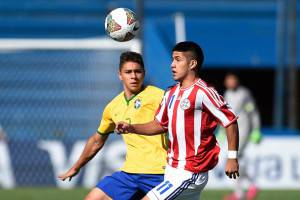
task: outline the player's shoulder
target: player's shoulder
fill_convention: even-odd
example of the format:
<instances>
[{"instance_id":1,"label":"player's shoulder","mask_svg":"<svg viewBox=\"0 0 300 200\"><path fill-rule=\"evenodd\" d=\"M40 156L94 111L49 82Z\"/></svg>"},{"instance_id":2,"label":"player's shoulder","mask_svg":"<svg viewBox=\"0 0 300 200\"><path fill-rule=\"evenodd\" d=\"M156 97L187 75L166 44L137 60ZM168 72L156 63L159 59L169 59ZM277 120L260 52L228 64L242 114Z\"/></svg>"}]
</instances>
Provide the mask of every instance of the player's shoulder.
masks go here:
<instances>
[{"instance_id":1,"label":"player's shoulder","mask_svg":"<svg viewBox=\"0 0 300 200\"><path fill-rule=\"evenodd\" d=\"M114 107L116 105L120 104L121 101L124 101L124 92L122 92L120 93L114 97L111 101L107 103L106 107Z\"/></svg>"},{"instance_id":2,"label":"player's shoulder","mask_svg":"<svg viewBox=\"0 0 300 200\"><path fill-rule=\"evenodd\" d=\"M165 91L160 88L152 85L149 85L145 87L144 91L147 93L162 93L163 95L164 92Z\"/></svg>"},{"instance_id":3,"label":"player's shoulder","mask_svg":"<svg viewBox=\"0 0 300 200\"><path fill-rule=\"evenodd\" d=\"M238 87L238 93L243 96L246 97L252 97L252 92L246 87L241 85L241 86Z\"/></svg>"},{"instance_id":4,"label":"player's shoulder","mask_svg":"<svg viewBox=\"0 0 300 200\"><path fill-rule=\"evenodd\" d=\"M168 86L164 91L165 94L168 93L172 92L171 91L176 89L179 85L179 83L175 83L175 84Z\"/></svg>"},{"instance_id":5,"label":"player's shoulder","mask_svg":"<svg viewBox=\"0 0 300 200\"><path fill-rule=\"evenodd\" d=\"M159 101L160 102L163 97L164 91L162 89L152 85L149 85L144 88L144 90L137 96L140 98L145 102L151 102L155 101L155 102Z\"/></svg>"},{"instance_id":6,"label":"player's shoulder","mask_svg":"<svg viewBox=\"0 0 300 200\"><path fill-rule=\"evenodd\" d=\"M165 91L169 91L173 89L178 86L179 86L179 83L175 83L175 84L168 86L165 90Z\"/></svg>"},{"instance_id":7,"label":"player's shoulder","mask_svg":"<svg viewBox=\"0 0 300 200\"><path fill-rule=\"evenodd\" d=\"M206 82L201 79L200 79L195 83L195 87L200 91L204 92L211 88Z\"/></svg>"},{"instance_id":8,"label":"player's shoulder","mask_svg":"<svg viewBox=\"0 0 300 200\"><path fill-rule=\"evenodd\" d=\"M197 87L198 91L199 93L200 91L200 94L208 96L219 96L219 93L218 92L213 85L207 83L201 79L200 80L196 82L195 87Z\"/></svg>"},{"instance_id":9,"label":"player's shoulder","mask_svg":"<svg viewBox=\"0 0 300 200\"><path fill-rule=\"evenodd\" d=\"M239 86L239 90L245 93L250 93L250 90L244 86Z\"/></svg>"}]
</instances>

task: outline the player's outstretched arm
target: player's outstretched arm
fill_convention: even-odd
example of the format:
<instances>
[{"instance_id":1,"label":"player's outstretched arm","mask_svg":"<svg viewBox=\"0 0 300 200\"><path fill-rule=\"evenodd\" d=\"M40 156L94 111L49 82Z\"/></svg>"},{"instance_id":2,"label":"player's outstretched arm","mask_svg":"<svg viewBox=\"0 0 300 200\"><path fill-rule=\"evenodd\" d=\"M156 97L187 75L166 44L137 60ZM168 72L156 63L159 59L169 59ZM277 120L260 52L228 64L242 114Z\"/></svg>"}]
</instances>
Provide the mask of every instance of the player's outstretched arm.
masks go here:
<instances>
[{"instance_id":1,"label":"player's outstretched arm","mask_svg":"<svg viewBox=\"0 0 300 200\"><path fill-rule=\"evenodd\" d=\"M116 127L115 132L119 134L134 133L142 135L155 135L164 133L165 131L164 129L157 120L153 120L153 121L143 124L129 124L125 122L118 122L116 125Z\"/></svg>"},{"instance_id":2,"label":"player's outstretched arm","mask_svg":"<svg viewBox=\"0 0 300 200\"><path fill-rule=\"evenodd\" d=\"M238 153L239 141L239 137L238 126L237 122L235 122L227 127L226 130L227 139L228 143L228 159L226 165L225 171L226 175L230 178L237 178L239 175Z\"/></svg>"},{"instance_id":3,"label":"player's outstretched arm","mask_svg":"<svg viewBox=\"0 0 300 200\"><path fill-rule=\"evenodd\" d=\"M71 181L72 177L76 176L80 170L88 161L92 159L103 146L108 137L108 135L101 135L98 133L96 133L90 137L87 142L84 149L77 162L65 173L58 176L59 179L63 181L69 178L69 181Z\"/></svg>"}]
</instances>

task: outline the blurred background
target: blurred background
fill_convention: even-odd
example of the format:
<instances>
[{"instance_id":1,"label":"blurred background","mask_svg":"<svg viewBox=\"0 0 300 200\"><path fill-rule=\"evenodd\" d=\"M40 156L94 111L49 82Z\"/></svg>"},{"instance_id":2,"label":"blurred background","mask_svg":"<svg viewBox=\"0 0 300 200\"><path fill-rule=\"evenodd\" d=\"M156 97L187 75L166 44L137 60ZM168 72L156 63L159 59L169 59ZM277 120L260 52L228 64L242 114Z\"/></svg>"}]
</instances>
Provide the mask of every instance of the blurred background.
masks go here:
<instances>
[{"instance_id":1,"label":"blurred background","mask_svg":"<svg viewBox=\"0 0 300 200\"><path fill-rule=\"evenodd\" d=\"M118 136L111 137L105 147L80 173L77 178L65 183L58 180L57 176L68 169L78 158L88 137L97 130L104 106L123 89L117 76L119 56L121 52L129 50L142 52L145 61L147 82L165 89L174 83L170 72L171 50L176 41L192 40L200 44L205 53L205 60L201 77L223 94L225 90L224 79L227 72L233 71L239 75L240 82L251 91L260 112L262 140L259 144L250 144L246 154L249 173L262 191L258 199L299 199L300 195L300 97L300 80L299 21L300 7L297 0L125 0L9 0L0 0L0 187L0 199L82 199L93 186L104 176L118 169L123 163L125 146ZM104 17L113 9L118 7L128 7L136 13L141 23L140 34L133 40L121 43L116 42L106 36L104 28ZM224 194L231 190L231 185L221 169L216 168L210 175L210 180L202 199L222 199Z\"/></svg>"}]
</instances>

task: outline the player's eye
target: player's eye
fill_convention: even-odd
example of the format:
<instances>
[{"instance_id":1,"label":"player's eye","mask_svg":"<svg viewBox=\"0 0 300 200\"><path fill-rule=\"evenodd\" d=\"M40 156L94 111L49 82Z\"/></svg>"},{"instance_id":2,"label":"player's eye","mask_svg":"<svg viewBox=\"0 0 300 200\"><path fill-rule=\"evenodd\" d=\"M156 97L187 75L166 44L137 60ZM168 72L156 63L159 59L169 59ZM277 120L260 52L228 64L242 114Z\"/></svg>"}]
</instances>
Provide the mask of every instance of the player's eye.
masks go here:
<instances>
[{"instance_id":1,"label":"player's eye","mask_svg":"<svg viewBox=\"0 0 300 200\"><path fill-rule=\"evenodd\" d=\"M181 57L177 56L172 59L176 61L181 61L182 60Z\"/></svg>"},{"instance_id":2,"label":"player's eye","mask_svg":"<svg viewBox=\"0 0 300 200\"><path fill-rule=\"evenodd\" d=\"M143 73L143 70L135 70L135 73L139 73L139 74Z\"/></svg>"}]
</instances>

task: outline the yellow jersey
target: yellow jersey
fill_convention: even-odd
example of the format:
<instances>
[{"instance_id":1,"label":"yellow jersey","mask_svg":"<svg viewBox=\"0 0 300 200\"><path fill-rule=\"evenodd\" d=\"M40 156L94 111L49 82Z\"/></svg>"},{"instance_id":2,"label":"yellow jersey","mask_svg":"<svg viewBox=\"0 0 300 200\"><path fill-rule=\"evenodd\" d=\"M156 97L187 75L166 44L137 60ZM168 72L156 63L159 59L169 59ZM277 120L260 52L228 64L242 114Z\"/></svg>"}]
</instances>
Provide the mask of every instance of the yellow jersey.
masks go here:
<instances>
[{"instance_id":1,"label":"yellow jersey","mask_svg":"<svg viewBox=\"0 0 300 200\"><path fill-rule=\"evenodd\" d=\"M124 92L122 92L111 101L104 109L101 122L97 132L100 134L108 134L113 132L115 128L115 123L121 121L125 121L132 124L137 124L146 123L154 120L155 113L163 97L164 91L154 86L147 86L139 93L128 100L125 97ZM134 134L122 134L122 136L126 145L126 160L121 170L128 173L160 174L163 174L166 163L166 151L167 147L166 142L166 135L164 134L149 136Z\"/></svg>"}]
</instances>

